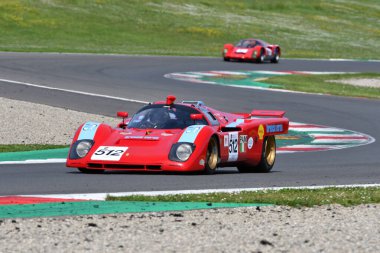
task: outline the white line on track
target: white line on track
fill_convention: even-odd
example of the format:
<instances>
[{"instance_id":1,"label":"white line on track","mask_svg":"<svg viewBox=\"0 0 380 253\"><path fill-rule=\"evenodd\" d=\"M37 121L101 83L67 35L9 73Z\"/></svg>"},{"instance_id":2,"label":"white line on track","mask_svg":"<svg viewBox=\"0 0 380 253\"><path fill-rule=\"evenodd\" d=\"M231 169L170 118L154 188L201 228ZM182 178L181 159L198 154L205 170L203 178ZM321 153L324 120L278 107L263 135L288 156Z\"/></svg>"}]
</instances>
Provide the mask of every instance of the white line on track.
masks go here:
<instances>
[{"instance_id":1,"label":"white line on track","mask_svg":"<svg viewBox=\"0 0 380 253\"><path fill-rule=\"evenodd\" d=\"M61 91L65 92L78 94L91 96L98 97L107 98L124 101L131 102L146 104L150 103L149 102L140 100L131 99L113 96L99 94L81 91L66 89L51 87L38 84L23 82L12 80L4 79L0 79L0 82L4 82L16 84L23 85L31 87L41 88L51 90Z\"/></svg>"},{"instance_id":2,"label":"white line on track","mask_svg":"<svg viewBox=\"0 0 380 253\"><path fill-rule=\"evenodd\" d=\"M222 58L218 56L185 56L165 55L161 55L157 54L153 55L145 54L126 54L104 53L74 53L64 52L66 53L58 52L0 52L0 55L13 55L30 54L39 55L37 54L44 55L69 55L78 56L102 56L125 57L131 57L154 58L191 58L218 59ZM280 59L291 60L317 61L336 61L359 62L380 62L380 60L376 59L354 59L332 58L293 58L283 57Z\"/></svg>"},{"instance_id":3,"label":"white line on track","mask_svg":"<svg viewBox=\"0 0 380 253\"><path fill-rule=\"evenodd\" d=\"M26 197L54 198L69 199L94 200L105 200L107 196L116 196L114 197L125 196L139 195L150 196L165 195L188 194L197 194L220 193L237 193L245 191L263 191L274 190L274 191L286 189L321 189L333 187L336 188L348 188L359 187L363 188L372 187L380 187L380 184L354 184L350 185L331 185L309 186L301 186L279 187L248 188L224 189L215 189L193 190L187 190L165 191L153 191L131 192L102 193L94 193L72 194L58 194L50 195L52 194L42 195L21 195L19 196Z\"/></svg>"},{"instance_id":4,"label":"white line on track","mask_svg":"<svg viewBox=\"0 0 380 253\"><path fill-rule=\"evenodd\" d=\"M17 161L4 161L0 162L0 165L4 165L19 164L38 164L49 163L47 164L54 163L65 163L66 161L66 159L29 159L31 160Z\"/></svg>"}]
</instances>

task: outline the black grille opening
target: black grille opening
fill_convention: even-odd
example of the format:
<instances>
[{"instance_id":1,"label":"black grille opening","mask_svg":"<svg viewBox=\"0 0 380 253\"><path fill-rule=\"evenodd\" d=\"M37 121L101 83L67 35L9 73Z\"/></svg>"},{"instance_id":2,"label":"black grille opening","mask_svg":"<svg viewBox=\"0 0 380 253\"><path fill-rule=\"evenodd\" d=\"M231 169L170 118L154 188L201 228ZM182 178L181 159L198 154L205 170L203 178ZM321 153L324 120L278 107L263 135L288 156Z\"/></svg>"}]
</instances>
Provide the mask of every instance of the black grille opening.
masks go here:
<instances>
[{"instance_id":1,"label":"black grille opening","mask_svg":"<svg viewBox=\"0 0 380 253\"><path fill-rule=\"evenodd\" d=\"M106 164L105 163L104 168L115 169L143 169L145 168L144 165L135 165L131 164L133 165L117 164Z\"/></svg>"},{"instance_id":2,"label":"black grille opening","mask_svg":"<svg viewBox=\"0 0 380 253\"><path fill-rule=\"evenodd\" d=\"M95 168L103 168L103 165L102 164L90 163L89 162L88 167Z\"/></svg>"},{"instance_id":3,"label":"black grille opening","mask_svg":"<svg viewBox=\"0 0 380 253\"><path fill-rule=\"evenodd\" d=\"M161 170L161 166L159 165L148 165L145 167L149 170Z\"/></svg>"},{"instance_id":4,"label":"black grille opening","mask_svg":"<svg viewBox=\"0 0 380 253\"><path fill-rule=\"evenodd\" d=\"M161 170L161 165L151 165L133 164L104 164L92 163L88 163L88 167L90 168L115 169L122 169L141 170Z\"/></svg>"}]
</instances>

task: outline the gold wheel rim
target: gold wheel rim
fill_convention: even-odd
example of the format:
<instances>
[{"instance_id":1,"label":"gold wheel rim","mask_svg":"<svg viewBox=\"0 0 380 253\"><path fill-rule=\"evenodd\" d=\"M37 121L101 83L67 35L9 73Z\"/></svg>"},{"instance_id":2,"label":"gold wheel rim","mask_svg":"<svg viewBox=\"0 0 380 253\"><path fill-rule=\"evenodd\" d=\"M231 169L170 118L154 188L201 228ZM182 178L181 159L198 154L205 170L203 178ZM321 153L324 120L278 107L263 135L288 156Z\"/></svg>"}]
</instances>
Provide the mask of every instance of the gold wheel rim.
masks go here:
<instances>
[{"instance_id":1,"label":"gold wheel rim","mask_svg":"<svg viewBox=\"0 0 380 253\"><path fill-rule=\"evenodd\" d=\"M276 155L275 139L274 136L269 136L267 140L266 139L265 148L265 158L268 165L272 166L274 163Z\"/></svg>"},{"instance_id":2,"label":"gold wheel rim","mask_svg":"<svg viewBox=\"0 0 380 253\"><path fill-rule=\"evenodd\" d=\"M216 169L218 157L217 152L217 144L214 138L213 137L210 141L210 142L207 149L207 163L209 168L213 170Z\"/></svg>"}]
</instances>

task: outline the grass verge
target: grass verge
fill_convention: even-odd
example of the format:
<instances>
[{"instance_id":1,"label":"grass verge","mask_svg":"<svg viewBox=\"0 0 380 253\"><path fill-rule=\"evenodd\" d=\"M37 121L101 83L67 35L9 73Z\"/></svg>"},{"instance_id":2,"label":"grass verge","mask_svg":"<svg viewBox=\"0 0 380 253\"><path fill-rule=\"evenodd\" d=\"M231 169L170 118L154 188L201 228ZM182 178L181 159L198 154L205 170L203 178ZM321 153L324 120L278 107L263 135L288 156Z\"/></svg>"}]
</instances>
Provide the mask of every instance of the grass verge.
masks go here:
<instances>
[{"instance_id":1,"label":"grass verge","mask_svg":"<svg viewBox=\"0 0 380 253\"><path fill-rule=\"evenodd\" d=\"M241 203L261 203L290 206L295 207L309 207L330 204L339 204L345 206L349 206L373 203L380 203L380 187L362 187L344 188L328 187L330 188L318 189L294 189L272 190L250 192L246 191L238 193L220 193L198 194L185 194L171 195L149 196L136 195L123 197L116 197L108 196L106 200L115 201L144 201L187 202L218 202Z\"/></svg>"},{"instance_id":2,"label":"grass verge","mask_svg":"<svg viewBox=\"0 0 380 253\"><path fill-rule=\"evenodd\" d=\"M380 88L363 87L340 83L335 80L354 79L378 79L380 83L380 74L376 73L359 73L357 74L349 74L319 75L293 75L279 76L271 77L265 80L259 81L261 82L271 84L278 84L283 85L282 89L306 92L315 93L335 95L341 96L362 97L378 99L380 98ZM330 80L334 80L334 82L330 82Z\"/></svg>"},{"instance_id":3,"label":"grass verge","mask_svg":"<svg viewBox=\"0 0 380 253\"><path fill-rule=\"evenodd\" d=\"M28 145L22 144L18 144L14 145L0 145L0 153L5 152L17 152L26 151L43 150L52 149L65 148L69 146L65 145L52 145L34 144L26 144Z\"/></svg>"},{"instance_id":4,"label":"grass verge","mask_svg":"<svg viewBox=\"0 0 380 253\"><path fill-rule=\"evenodd\" d=\"M1 0L0 5L0 51L7 51L118 53L129 54L191 55L220 56L223 44L236 42L240 39L248 37L257 37L281 45L284 57L379 59L380 44L378 40L380 33L378 0L353 1L349 0L301 0L285 1L281 0L261 1L176 0L16 0Z\"/></svg>"}]
</instances>

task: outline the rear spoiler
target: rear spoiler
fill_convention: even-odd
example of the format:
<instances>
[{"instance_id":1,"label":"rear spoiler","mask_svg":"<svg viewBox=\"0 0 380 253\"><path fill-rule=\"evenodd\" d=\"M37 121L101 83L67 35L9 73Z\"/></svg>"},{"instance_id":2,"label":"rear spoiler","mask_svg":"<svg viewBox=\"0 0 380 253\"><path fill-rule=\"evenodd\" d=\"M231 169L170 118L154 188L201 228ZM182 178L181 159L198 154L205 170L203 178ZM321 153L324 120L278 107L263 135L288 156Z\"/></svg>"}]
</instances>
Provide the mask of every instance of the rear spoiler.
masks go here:
<instances>
[{"instance_id":1,"label":"rear spoiler","mask_svg":"<svg viewBox=\"0 0 380 253\"><path fill-rule=\"evenodd\" d=\"M275 117L280 118L284 117L284 116L286 112L284 111L266 110L253 110L251 113L251 117Z\"/></svg>"}]
</instances>

